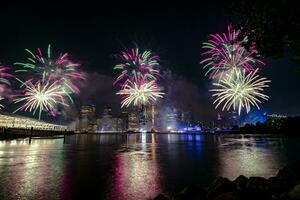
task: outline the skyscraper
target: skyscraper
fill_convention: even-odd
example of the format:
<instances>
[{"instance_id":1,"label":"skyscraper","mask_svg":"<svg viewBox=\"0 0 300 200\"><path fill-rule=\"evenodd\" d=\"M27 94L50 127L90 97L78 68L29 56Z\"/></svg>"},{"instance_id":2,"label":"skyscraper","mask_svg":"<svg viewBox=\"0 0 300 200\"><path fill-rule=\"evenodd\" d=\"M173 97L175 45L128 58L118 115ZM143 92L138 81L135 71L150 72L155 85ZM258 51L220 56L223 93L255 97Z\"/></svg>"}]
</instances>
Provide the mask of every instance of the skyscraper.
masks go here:
<instances>
[{"instance_id":1,"label":"skyscraper","mask_svg":"<svg viewBox=\"0 0 300 200\"><path fill-rule=\"evenodd\" d=\"M81 106L80 114L80 118L79 122L80 124L79 129L80 127L80 132L96 132L97 128L97 125L95 117L95 113L96 109L94 105L85 105Z\"/></svg>"},{"instance_id":2,"label":"skyscraper","mask_svg":"<svg viewBox=\"0 0 300 200\"><path fill-rule=\"evenodd\" d=\"M112 115L112 108L108 106L105 106L102 114L100 118L97 119L98 132L102 133L105 132L123 132L127 130L127 115L115 116Z\"/></svg>"},{"instance_id":3,"label":"skyscraper","mask_svg":"<svg viewBox=\"0 0 300 200\"><path fill-rule=\"evenodd\" d=\"M138 131L139 129L139 117L137 113L133 111L132 111L128 113L128 130L133 131Z\"/></svg>"}]
</instances>

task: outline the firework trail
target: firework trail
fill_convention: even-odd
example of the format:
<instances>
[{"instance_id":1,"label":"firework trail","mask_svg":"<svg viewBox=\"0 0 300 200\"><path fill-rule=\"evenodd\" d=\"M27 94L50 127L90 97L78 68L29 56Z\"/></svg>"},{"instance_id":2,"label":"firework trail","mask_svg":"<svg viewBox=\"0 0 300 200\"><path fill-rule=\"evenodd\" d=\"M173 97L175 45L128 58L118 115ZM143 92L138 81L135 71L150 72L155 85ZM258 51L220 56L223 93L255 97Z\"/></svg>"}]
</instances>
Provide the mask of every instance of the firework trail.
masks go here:
<instances>
[{"instance_id":1,"label":"firework trail","mask_svg":"<svg viewBox=\"0 0 300 200\"><path fill-rule=\"evenodd\" d=\"M119 75L116 79L114 83L114 86L117 82L118 83L122 85L126 84L129 79L135 76L144 77L148 79L149 80L156 80L158 75L159 76L160 76L159 69L160 65L159 63L159 59L158 55L156 55L149 51L146 51L140 52L139 48L133 48L127 51L123 51L119 56L121 62L114 67L115 70L119 70L121 71Z\"/></svg>"},{"instance_id":2,"label":"firework trail","mask_svg":"<svg viewBox=\"0 0 300 200\"><path fill-rule=\"evenodd\" d=\"M37 48L36 52L33 52L28 49L25 49L29 56L27 58L27 62L17 62L13 64L23 67L14 72L20 72L31 73L37 76L37 80L41 80L43 82L51 81L56 82L61 85L68 94L81 92L76 84L80 81L85 79L82 73L79 71L80 63L76 63L72 61L67 53L61 54L57 57L53 57L51 51L51 45L48 45L48 49L46 55L44 55L40 48ZM35 77L32 78L36 81Z\"/></svg>"},{"instance_id":3,"label":"firework trail","mask_svg":"<svg viewBox=\"0 0 300 200\"><path fill-rule=\"evenodd\" d=\"M236 69L229 73L225 74L219 81L220 82L213 83L214 89L209 90L215 94L211 95L216 98L212 104L216 104L215 108L218 108L221 104L223 105L222 110L230 110L231 108L234 110L238 109L238 114L240 115L242 109L245 108L247 113L251 110L251 106L256 106L259 110L259 103L261 103L261 99L268 100L269 98L267 95L263 94L265 88L269 87L268 83L271 82L265 78L261 78L257 73L258 69L247 74L245 69Z\"/></svg>"},{"instance_id":4,"label":"firework trail","mask_svg":"<svg viewBox=\"0 0 300 200\"><path fill-rule=\"evenodd\" d=\"M121 103L121 107L125 107L124 106L128 107L131 105L136 106L140 106L149 104L155 102L158 98L162 98L164 94L157 84L155 80L147 80L146 78L138 77L140 76L135 76L133 80L129 79L128 79L127 83L120 91L115 94L120 95L124 98L123 99Z\"/></svg>"},{"instance_id":5,"label":"firework trail","mask_svg":"<svg viewBox=\"0 0 300 200\"><path fill-rule=\"evenodd\" d=\"M14 75L11 74L7 71L11 69L10 68L6 66L0 66L0 101L4 99L5 94L7 87L10 87L11 85L9 78L10 80L10 78L14 78ZM0 110L5 107L1 104L0 105Z\"/></svg>"},{"instance_id":6,"label":"firework trail","mask_svg":"<svg viewBox=\"0 0 300 200\"><path fill-rule=\"evenodd\" d=\"M246 36L241 40L239 40L240 33L239 29L238 31L233 30L229 24L227 33L217 34L210 34L208 42L204 42L202 47L206 51L202 54L203 60L199 63L204 64L203 68L207 70L205 75L209 75L210 79L216 78L221 78L225 74L231 70L237 68L243 69L247 72L253 71L261 66L265 65L264 62L257 58L258 54L257 49L256 51L255 43L251 44L251 47L248 49L245 48L245 45L248 41Z\"/></svg>"},{"instance_id":7,"label":"firework trail","mask_svg":"<svg viewBox=\"0 0 300 200\"><path fill-rule=\"evenodd\" d=\"M65 103L64 99L67 94L66 93L63 89L61 85L56 81L52 82L52 83L48 81L44 82L37 81L36 83L32 83L32 79L25 82L22 82L22 87L25 87L22 94L19 98L14 99L14 103L19 104L17 103L22 103L22 104L18 109L14 111L14 113L20 110L32 112L34 116L38 110L38 115L40 120L41 119L41 115L43 111L52 114L54 111L57 105L61 104L62 105L67 106L69 105Z\"/></svg>"}]
</instances>

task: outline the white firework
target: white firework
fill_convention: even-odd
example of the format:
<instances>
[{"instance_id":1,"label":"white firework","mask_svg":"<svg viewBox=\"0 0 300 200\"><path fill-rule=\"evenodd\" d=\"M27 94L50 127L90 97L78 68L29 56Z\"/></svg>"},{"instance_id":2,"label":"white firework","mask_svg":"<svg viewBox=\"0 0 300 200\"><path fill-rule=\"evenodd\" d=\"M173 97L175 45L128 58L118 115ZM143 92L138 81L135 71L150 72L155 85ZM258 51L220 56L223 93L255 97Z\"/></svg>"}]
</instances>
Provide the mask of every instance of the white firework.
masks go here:
<instances>
[{"instance_id":1,"label":"white firework","mask_svg":"<svg viewBox=\"0 0 300 200\"><path fill-rule=\"evenodd\" d=\"M153 81L137 80L136 78L135 81L128 80L127 84L118 92L117 91L117 95L121 95L123 96L123 100L121 103L121 107L125 107L124 106L128 107L132 104L135 106L145 105L156 101L158 97L159 98L162 98L164 94L153 79Z\"/></svg>"},{"instance_id":2,"label":"white firework","mask_svg":"<svg viewBox=\"0 0 300 200\"><path fill-rule=\"evenodd\" d=\"M62 104L63 105L68 106L65 102L64 104L64 99L65 95L67 95L62 86L56 81L52 83L48 82L44 83L39 82L39 81L34 84L30 81L28 81L22 84L26 85L25 86L24 92L21 97L15 99L14 102L17 103L24 103L23 105L18 108L15 112L22 110L32 112L33 112L34 115L38 109L39 113L39 120L41 117L41 115L43 111L47 112L51 112L55 109L58 104Z\"/></svg>"},{"instance_id":3,"label":"white firework","mask_svg":"<svg viewBox=\"0 0 300 200\"><path fill-rule=\"evenodd\" d=\"M211 95L216 98L212 104L216 104L215 108L217 108L221 105L223 105L222 110L230 110L231 108L234 110L238 109L238 114L240 115L242 109L245 108L247 113L251 110L251 106L256 106L259 110L259 105L261 102L261 100L268 100L270 96L263 94L265 88L269 87L268 83L271 81L265 78L261 78L257 73L258 69L247 74L246 74L245 70L237 69L230 72L226 74L217 82L212 84L216 88L209 90L215 94Z\"/></svg>"}]
</instances>

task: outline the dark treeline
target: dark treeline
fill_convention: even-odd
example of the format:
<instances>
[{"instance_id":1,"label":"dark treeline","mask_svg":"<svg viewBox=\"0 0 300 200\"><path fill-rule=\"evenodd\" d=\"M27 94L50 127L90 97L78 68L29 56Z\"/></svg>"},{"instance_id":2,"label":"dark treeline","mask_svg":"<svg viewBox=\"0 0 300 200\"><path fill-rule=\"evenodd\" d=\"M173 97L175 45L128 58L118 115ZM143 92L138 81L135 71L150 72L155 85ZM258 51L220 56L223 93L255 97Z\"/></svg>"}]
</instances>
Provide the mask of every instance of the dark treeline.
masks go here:
<instances>
[{"instance_id":1,"label":"dark treeline","mask_svg":"<svg viewBox=\"0 0 300 200\"><path fill-rule=\"evenodd\" d=\"M295 134L299 133L300 134L299 128L300 124L300 116L297 117L292 117L273 119L269 119L264 123L257 122L255 125L251 124L247 124L239 129L243 133L269 133L288 134Z\"/></svg>"}]
</instances>

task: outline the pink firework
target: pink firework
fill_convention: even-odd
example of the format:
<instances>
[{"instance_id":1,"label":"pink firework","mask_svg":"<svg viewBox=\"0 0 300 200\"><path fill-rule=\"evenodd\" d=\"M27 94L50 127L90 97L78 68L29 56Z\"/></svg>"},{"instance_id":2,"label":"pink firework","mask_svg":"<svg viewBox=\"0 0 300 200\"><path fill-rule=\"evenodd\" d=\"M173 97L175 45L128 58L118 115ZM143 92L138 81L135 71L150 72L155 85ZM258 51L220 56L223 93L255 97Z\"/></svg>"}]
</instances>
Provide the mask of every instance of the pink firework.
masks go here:
<instances>
[{"instance_id":1,"label":"pink firework","mask_svg":"<svg viewBox=\"0 0 300 200\"><path fill-rule=\"evenodd\" d=\"M253 71L261 66L265 65L264 62L257 58L258 54L254 42L249 49L244 48L247 41L247 37L245 37L241 40L239 40L240 36L240 30L232 30L232 28L229 24L228 29L228 33L216 34L210 34L208 42L204 42L202 48L206 50L202 54L203 60L199 63L204 64L203 68L207 70L205 75L209 74L209 78L222 77L224 72L227 72L235 68L239 68L249 72Z\"/></svg>"},{"instance_id":2,"label":"pink firework","mask_svg":"<svg viewBox=\"0 0 300 200\"><path fill-rule=\"evenodd\" d=\"M30 56L27 58L28 62L16 62L15 65L21 66L21 69L16 70L16 72L21 72L32 73L36 76L32 77L43 82L50 81L55 81L59 83L67 93L71 94L80 92L78 86L77 87L78 82L85 79L83 75L79 70L80 64L72 61L67 53L61 54L57 57L52 56L51 51L51 46L49 45L45 56L39 47L34 53L28 49L25 50Z\"/></svg>"},{"instance_id":3,"label":"pink firework","mask_svg":"<svg viewBox=\"0 0 300 200\"><path fill-rule=\"evenodd\" d=\"M135 76L142 76L149 80L156 80L159 75L160 77L159 70L160 65L159 63L159 59L158 55L156 55L149 51L146 51L140 52L139 48L133 48L127 51L123 51L119 56L121 62L114 67L115 70L121 70L120 74L119 74L114 83L114 85L117 83L124 85L129 81L127 80Z\"/></svg>"}]
</instances>

